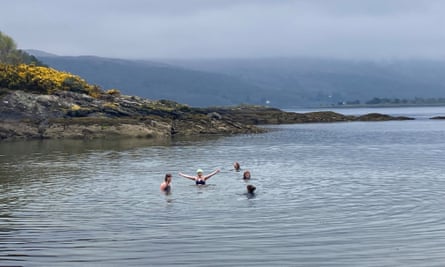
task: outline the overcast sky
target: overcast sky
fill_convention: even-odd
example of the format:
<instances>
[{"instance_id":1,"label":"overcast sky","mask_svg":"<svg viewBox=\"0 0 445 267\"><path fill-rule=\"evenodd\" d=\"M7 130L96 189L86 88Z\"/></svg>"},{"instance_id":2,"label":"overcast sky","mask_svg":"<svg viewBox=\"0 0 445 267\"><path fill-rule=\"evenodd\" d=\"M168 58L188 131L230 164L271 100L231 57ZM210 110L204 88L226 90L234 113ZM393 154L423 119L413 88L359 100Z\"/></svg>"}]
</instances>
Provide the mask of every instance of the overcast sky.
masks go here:
<instances>
[{"instance_id":1,"label":"overcast sky","mask_svg":"<svg viewBox=\"0 0 445 267\"><path fill-rule=\"evenodd\" d=\"M369 59L423 58L445 59L445 0L37 0L0 1L0 31L12 37L21 49L37 49L61 55L93 55L123 58L177 58L282 57L293 56Z\"/></svg>"}]
</instances>

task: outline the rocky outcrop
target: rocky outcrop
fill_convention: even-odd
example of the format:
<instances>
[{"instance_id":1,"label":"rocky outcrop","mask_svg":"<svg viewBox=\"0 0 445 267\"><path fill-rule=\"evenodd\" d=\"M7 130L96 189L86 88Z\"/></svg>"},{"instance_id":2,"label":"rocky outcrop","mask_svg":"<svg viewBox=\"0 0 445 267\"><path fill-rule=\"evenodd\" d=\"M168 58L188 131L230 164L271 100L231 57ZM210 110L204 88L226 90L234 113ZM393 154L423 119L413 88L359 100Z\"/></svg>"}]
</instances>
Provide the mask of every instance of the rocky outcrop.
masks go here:
<instances>
[{"instance_id":1,"label":"rocky outcrop","mask_svg":"<svg viewBox=\"0 0 445 267\"><path fill-rule=\"evenodd\" d=\"M436 116L429 119L440 120L445 120L445 116Z\"/></svg>"},{"instance_id":2,"label":"rocky outcrop","mask_svg":"<svg viewBox=\"0 0 445 267\"><path fill-rule=\"evenodd\" d=\"M0 140L23 139L60 138L106 138L120 136L146 138L169 138L182 135L186 136L216 134L258 133L267 131L257 125L301 123L353 121L359 120L364 121L396 120L411 119L404 117L394 117L375 113L357 117L344 115L329 111L321 112L299 113L287 112L274 108L258 106L219 107L205 108L193 108L171 101L165 100L155 101L134 96L128 96L117 94L104 94L96 99L88 95L66 91L58 91L50 95L38 94L17 90L0 89Z\"/></svg>"},{"instance_id":3,"label":"rocky outcrop","mask_svg":"<svg viewBox=\"0 0 445 267\"><path fill-rule=\"evenodd\" d=\"M133 96L113 95L105 95L98 99L84 94L62 91L49 95L35 94L19 90L0 90L0 140L19 139L64 138L104 138L118 136L148 138L169 138L174 135L221 134L254 133L263 132L265 130L252 125L248 125L226 118L217 115L209 116L204 112L168 100L154 101Z\"/></svg>"},{"instance_id":4,"label":"rocky outcrop","mask_svg":"<svg viewBox=\"0 0 445 267\"><path fill-rule=\"evenodd\" d=\"M403 116L398 116L396 117L383 114L375 113L370 113L368 114L356 117L355 120L358 121L380 121L399 120L414 120L414 119L409 117Z\"/></svg>"},{"instance_id":5,"label":"rocky outcrop","mask_svg":"<svg viewBox=\"0 0 445 267\"><path fill-rule=\"evenodd\" d=\"M219 114L223 117L229 118L232 120L254 125L271 124L282 124L305 123L334 122L351 121L376 121L399 120L412 120L412 118L400 116L399 117L395 117L383 114L376 113L372 113L360 116L345 115L330 111L326 111L303 113L285 112L279 109L267 107L255 106L238 106L240 107L224 108L209 108L203 109L203 112L207 112L210 114Z\"/></svg>"}]
</instances>

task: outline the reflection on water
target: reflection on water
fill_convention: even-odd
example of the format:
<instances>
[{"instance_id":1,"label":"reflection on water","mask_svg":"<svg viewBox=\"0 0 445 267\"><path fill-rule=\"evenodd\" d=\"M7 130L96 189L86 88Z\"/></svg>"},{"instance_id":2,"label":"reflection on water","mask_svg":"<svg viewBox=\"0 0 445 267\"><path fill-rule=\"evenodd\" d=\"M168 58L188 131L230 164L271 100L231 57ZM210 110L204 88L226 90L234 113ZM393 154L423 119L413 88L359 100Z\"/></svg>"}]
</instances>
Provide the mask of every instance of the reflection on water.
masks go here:
<instances>
[{"instance_id":1,"label":"reflection on water","mask_svg":"<svg viewBox=\"0 0 445 267\"><path fill-rule=\"evenodd\" d=\"M399 122L313 124L273 126L280 129L266 134L154 142L142 139L86 141L41 141L0 143L0 265L13 266L135 266L179 265L184 266L441 266L445 264L445 213L443 159L445 148L445 125L439 121L421 121ZM178 176L177 172L194 173L198 167L206 173L220 167L222 172L209 179L206 187L197 187L192 181ZM172 194L165 195L160 192L159 186L167 172L173 173ZM242 179L242 172L232 171L233 161L240 161L242 170L251 170L252 178L248 183ZM254 184L257 189L254 198L246 194L246 184Z\"/></svg>"},{"instance_id":2,"label":"reflection on water","mask_svg":"<svg viewBox=\"0 0 445 267\"><path fill-rule=\"evenodd\" d=\"M46 154L48 155L61 153L76 154L97 150L107 150L120 151L148 146L159 145L167 146L171 144L171 139L152 139L132 138L122 139L102 140L101 139L87 140L43 140L6 142L2 143L0 147L0 161L2 157L25 155L37 153L38 154Z\"/></svg>"}]
</instances>

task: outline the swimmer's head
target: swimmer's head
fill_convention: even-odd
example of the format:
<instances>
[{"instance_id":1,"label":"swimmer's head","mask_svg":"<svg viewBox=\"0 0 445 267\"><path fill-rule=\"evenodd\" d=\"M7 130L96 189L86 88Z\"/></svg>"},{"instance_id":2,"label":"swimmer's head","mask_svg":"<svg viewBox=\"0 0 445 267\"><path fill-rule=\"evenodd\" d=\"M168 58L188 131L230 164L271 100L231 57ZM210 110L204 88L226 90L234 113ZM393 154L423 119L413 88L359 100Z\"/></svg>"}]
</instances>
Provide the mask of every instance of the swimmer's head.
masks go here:
<instances>
[{"instance_id":1,"label":"swimmer's head","mask_svg":"<svg viewBox=\"0 0 445 267\"><path fill-rule=\"evenodd\" d=\"M234 164L233 165L235 170L239 171L240 169L240 164L238 162L234 162Z\"/></svg>"},{"instance_id":2,"label":"swimmer's head","mask_svg":"<svg viewBox=\"0 0 445 267\"><path fill-rule=\"evenodd\" d=\"M200 174L201 173L202 175L203 171L202 169L197 169L196 173L197 171L197 174Z\"/></svg>"},{"instance_id":3,"label":"swimmer's head","mask_svg":"<svg viewBox=\"0 0 445 267\"><path fill-rule=\"evenodd\" d=\"M257 188L253 185L247 185L247 192L253 194L256 189Z\"/></svg>"}]
</instances>

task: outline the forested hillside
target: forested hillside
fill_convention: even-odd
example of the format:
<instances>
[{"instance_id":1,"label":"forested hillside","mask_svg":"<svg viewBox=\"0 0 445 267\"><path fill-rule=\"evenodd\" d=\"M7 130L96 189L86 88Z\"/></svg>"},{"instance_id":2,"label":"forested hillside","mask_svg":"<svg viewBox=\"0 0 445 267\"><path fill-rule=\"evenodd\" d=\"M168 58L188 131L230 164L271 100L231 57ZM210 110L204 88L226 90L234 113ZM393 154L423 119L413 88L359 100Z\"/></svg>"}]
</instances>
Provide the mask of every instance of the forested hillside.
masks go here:
<instances>
[{"instance_id":1,"label":"forested hillside","mask_svg":"<svg viewBox=\"0 0 445 267\"><path fill-rule=\"evenodd\" d=\"M399 103L414 103L413 99L445 98L445 61L396 61L386 62L352 61L304 58L260 59L179 60L166 60L162 62L128 60L92 57L75 57L39 56L40 60L55 68L77 74L85 78L90 82L105 88L116 87L126 94L137 95L153 99L168 99L195 106L251 104L269 105L282 108L297 107L323 106L341 103L367 103L374 99L400 99Z\"/></svg>"},{"instance_id":2,"label":"forested hillside","mask_svg":"<svg viewBox=\"0 0 445 267\"><path fill-rule=\"evenodd\" d=\"M196 70L205 70L229 75L276 93L276 95L291 96L297 94L301 97L302 102L314 105L321 104L336 104L340 102L348 102L359 101L363 103L376 98L403 99L412 100L418 98L445 98L445 61L417 60L391 61L382 62L337 60L306 58L282 58L280 59L259 59L195 60L181 60L169 61L169 63ZM279 99L281 103L285 106L293 106L291 102Z\"/></svg>"},{"instance_id":3,"label":"forested hillside","mask_svg":"<svg viewBox=\"0 0 445 267\"><path fill-rule=\"evenodd\" d=\"M166 64L149 61L138 61L104 58L89 56L73 57L41 56L40 59L46 64L57 69L74 73L83 77L91 83L99 85L104 88L119 88L124 94L135 95L152 99L167 99L194 106L225 105L234 105L243 103L254 104L261 104L265 102L269 93L261 87L227 75L193 70Z\"/></svg>"}]
</instances>

